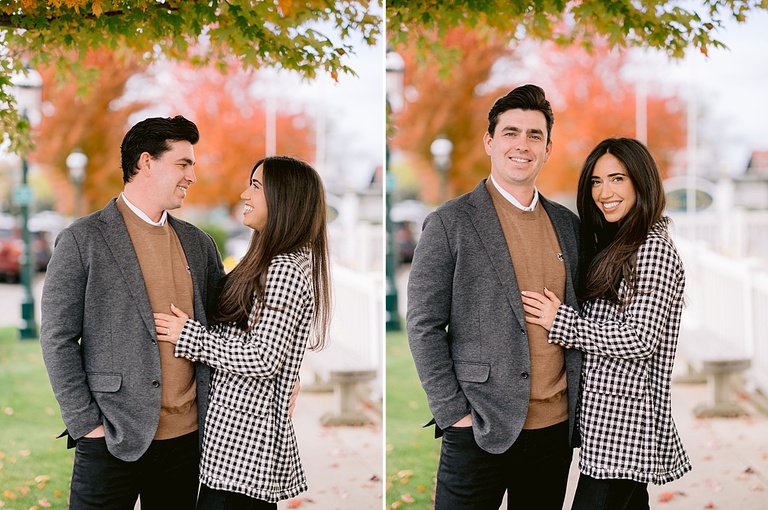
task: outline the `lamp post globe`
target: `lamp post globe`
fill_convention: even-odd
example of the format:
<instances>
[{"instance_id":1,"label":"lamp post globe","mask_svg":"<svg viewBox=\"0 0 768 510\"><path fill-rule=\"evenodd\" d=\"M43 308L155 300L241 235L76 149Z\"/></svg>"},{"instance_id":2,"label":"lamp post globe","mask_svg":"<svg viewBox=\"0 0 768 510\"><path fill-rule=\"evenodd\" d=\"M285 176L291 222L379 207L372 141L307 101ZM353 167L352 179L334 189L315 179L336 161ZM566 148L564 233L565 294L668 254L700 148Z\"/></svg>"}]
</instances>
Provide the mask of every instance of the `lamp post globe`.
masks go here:
<instances>
[{"instance_id":1,"label":"lamp post globe","mask_svg":"<svg viewBox=\"0 0 768 510\"><path fill-rule=\"evenodd\" d=\"M451 157L453 149L453 144L446 136L442 135L436 138L430 145L430 150L435 167L440 175L441 179L441 201L447 200L447 175L452 163Z\"/></svg>"},{"instance_id":2,"label":"lamp post globe","mask_svg":"<svg viewBox=\"0 0 768 510\"><path fill-rule=\"evenodd\" d=\"M88 161L88 157L79 149L75 149L66 157L66 163L70 180L75 186L76 191L75 210L75 216L82 216L82 201L83 185L86 175L86 168Z\"/></svg>"}]
</instances>

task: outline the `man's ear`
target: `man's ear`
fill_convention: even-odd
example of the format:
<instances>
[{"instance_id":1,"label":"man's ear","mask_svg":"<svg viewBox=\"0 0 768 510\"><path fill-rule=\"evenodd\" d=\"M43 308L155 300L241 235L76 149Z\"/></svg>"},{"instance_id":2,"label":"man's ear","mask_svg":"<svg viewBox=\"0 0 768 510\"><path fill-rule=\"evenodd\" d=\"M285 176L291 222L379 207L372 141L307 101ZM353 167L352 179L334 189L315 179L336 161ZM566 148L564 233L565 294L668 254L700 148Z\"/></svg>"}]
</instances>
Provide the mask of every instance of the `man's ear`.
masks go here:
<instances>
[{"instance_id":1,"label":"man's ear","mask_svg":"<svg viewBox=\"0 0 768 510\"><path fill-rule=\"evenodd\" d=\"M148 152L144 152L139 156L138 163L139 172L143 173L148 176L150 172L150 165L152 157Z\"/></svg>"},{"instance_id":2,"label":"man's ear","mask_svg":"<svg viewBox=\"0 0 768 510\"><path fill-rule=\"evenodd\" d=\"M492 150L491 146L493 139L493 137L486 131L483 136L483 144L486 154L490 156L491 154L491 150Z\"/></svg>"}]
</instances>

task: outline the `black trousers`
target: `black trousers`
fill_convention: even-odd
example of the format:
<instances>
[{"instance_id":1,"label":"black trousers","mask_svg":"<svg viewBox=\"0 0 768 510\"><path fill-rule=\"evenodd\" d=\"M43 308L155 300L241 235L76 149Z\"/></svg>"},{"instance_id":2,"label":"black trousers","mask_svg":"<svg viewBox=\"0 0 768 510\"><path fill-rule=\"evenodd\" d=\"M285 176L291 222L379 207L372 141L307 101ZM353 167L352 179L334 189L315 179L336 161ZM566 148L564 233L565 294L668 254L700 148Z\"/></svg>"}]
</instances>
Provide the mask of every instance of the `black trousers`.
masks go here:
<instances>
[{"instance_id":1,"label":"black trousers","mask_svg":"<svg viewBox=\"0 0 768 510\"><path fill-rule=\"evenodd\" d=\"M277 510L277 504L268 502L237 493L212 489L203 484L200 489L200 493L198 503L197 510Z\"/></svg>"},{"instance_id":2,"label":"black trousers","mask_svg":"<svg viewBox=\"0 0 768 510\"><path fill-rule=\"evenodd\" d=\"M165 510L171 508L181 510L194 510L198 488L198 464L199 458L198 435L197 431L174 439L153 441L146 453L135 462L127 462L116 458L107 450L105 438L82 438L77 441L70 491L70 510L132 510L140 495L142 510Z\"/></svg>"},{"instance_id":3,"label":"black trousers","mask_svg":"<svg viewBox=\"0 0 768 510\"><path fill-rule=\"evenodd\" d=\"M475 441L471 427L462 428L452 427L444 430L436 485L435 510L499 510L505 490L508 494L508 509L533 510L562 510L572 455L568 440L568 423L564 422L547 428L534 430L523 430L514 444L503 454L491 454L481 449Z\"/></svg>"},{"instance_id":4,"label":"black trousers","mask_svg":"<svg viewBox=\"0 0 768 510\"><path fill-rule=\"evenodd\" d=\"M579 480L571 510L649 510L649 496L646 483L640 483L632 480L610 479L597 479L581 474Z\"/></svg>"}]
</instances>

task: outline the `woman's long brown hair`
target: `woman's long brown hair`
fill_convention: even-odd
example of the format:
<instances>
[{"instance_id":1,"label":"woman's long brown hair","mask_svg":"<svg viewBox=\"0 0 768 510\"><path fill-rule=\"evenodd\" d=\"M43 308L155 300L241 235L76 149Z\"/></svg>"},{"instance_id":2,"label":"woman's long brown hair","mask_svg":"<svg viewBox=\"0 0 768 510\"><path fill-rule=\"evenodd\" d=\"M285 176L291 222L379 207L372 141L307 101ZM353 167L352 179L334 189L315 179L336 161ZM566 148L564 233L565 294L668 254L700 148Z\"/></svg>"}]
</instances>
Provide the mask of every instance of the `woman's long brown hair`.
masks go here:
<instances>
[{"instance_id":1,"label":"woman's long brown hair","mask_svg":"<svg viewBox=\"0 0 768 510\"><path fill-rule=\"evenodd\" d=\"M585 301L602 298L623 306L627 304L619 299L619 288L622 278L628 284L628 293L625 301L629 300L636 291L635 282L635 256L640 246L646 239L653 225L663 219L665 196L659 171L656 162L644 144L632 138L609 138L599 143L586 158L578 183L577 205L581 222L581 238L583 257L580 299ZM636 204L619 223L608 223L593 200L591 178L597 161L606 154L610 154L617 158L626 170L636 193Z\"/></svg>"},{"instance_id":2,"label":"woman's long brown hair","mask_svg":"<svg viewBox=\"0 0 768 510\"><path fill-rule=\"evenodd\" d=\"M257 169L263 165L263 182L267 211L267 223L261 232L254 231L248 250L242 260L222 281L217 310L213 319L214 323L233 323L246 332L250 330L249 316L254 305L258 302L257 321L266 303L265 288L268 268L271 260L277 255L309 248L311 255L311 269L314 294L313 335L309 343L310 349L317 350L324 348L330 322L331 302L329 256L326 226L326 204L324 187L318 173L307 163L284 156L275 156L258 160L251 172L251 178Z\"/></svg>"}]
</instances>

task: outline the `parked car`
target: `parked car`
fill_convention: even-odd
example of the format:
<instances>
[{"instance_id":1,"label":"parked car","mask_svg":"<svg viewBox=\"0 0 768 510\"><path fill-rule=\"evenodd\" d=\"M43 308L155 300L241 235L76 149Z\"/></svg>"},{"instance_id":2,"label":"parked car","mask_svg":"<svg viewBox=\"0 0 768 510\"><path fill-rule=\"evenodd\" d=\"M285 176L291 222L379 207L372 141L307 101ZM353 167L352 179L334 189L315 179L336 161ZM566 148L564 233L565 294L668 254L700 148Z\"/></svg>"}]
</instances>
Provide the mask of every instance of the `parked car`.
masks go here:
<instances>
[{"instance_id":1,"label":"parked car","mask_svg":"<svg viewBox=\"0 0 768 510\"><path fill-rule=\"evenodd\" d=\"M6 281L19 282L21 274L21 258L24 247L20 229L3 221L0 225L0 277ZM51 256L51 250L46 231L30 231L30 238L33 266L36 271L45 271Z\"/></svg>"}]
</instances>

